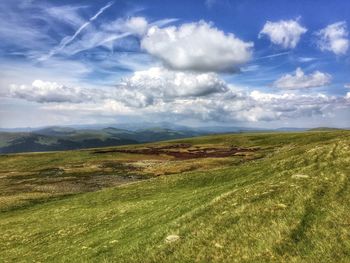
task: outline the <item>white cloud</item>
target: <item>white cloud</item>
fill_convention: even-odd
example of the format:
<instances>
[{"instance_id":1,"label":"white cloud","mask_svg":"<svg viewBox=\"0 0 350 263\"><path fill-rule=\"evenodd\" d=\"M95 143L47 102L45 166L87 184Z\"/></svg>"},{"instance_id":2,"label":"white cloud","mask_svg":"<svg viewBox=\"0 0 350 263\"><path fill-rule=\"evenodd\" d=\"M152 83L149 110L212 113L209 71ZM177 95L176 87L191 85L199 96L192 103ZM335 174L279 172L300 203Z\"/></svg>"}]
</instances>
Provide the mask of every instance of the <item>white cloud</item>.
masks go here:
<instances>
[{"instance_id":1,"label":"white cloud","mask_svg":"<svg viewBox=\"0 0 350 263\"><path fill-rule=\"evenodd\" d=\"M262 29L259 34L259 39L264 35L268 36L271 42L284 48L295 48L299 41L301 37L301 35L307 32L307 29L299 24L298 20L282 20L277 22L273 22L267 21Z\"/></svg>"},{"instance_id":2,"label":"white cloud","mask_svg":"<svg viewBox=\"0 0 350 263\"><path fill-rule=\"evenodd\" d=\"M145 18L141 17L132 17L125 22L125 30L137 35L141 35L145 34L148 27L148 23Z\"/></svg>"},{"instance_id":3,"label":"white cloud","mask_svg":"<svg viewBox=\"0 0 350 263\"><path fill-rule=\"evenodd\" d=\"M347 92L345 96L345 98L347 101L348 99L350 103L350 92Z\"/></svg>"},{"instance_id":4,"label":"white cloud","mask_svg":"<svg viewBox=\"0 0 350 263\"><path fill-rule=\"evenodd\" d=\"M76 28L77 28L85 22L83 18L79 15L78 11L83 8L85 7L83 6L78 6L64 5L62 6L58 6L42 7L45 15L45 13L46 13L53 18L59 21L61 21ZM47 18L46 22L51 22Z\"/></svg>"},{"instance_id":5,"label":"white cloud","mask_svg":"<svg viewBox=\"0 0 350 263\"><path fill-rule=\"evenodd\" d=\"M317 32L316 34L319 38L318 43L319 48L323 51L329 51L334 53L337 55L342 55L346 54L349 47L349 43L347 27L346 22L342 21L343 22L339 22L332 24L329 25L323 29Z\"/></svg>"},{"instance_id":6,"label":"white cloud","mask_svg":"<svg viewBox=\"0 0 350 263\"><path fill-rule=\"evenodd\" d=\"M51 82L35 81L31 87L23 86L12 89L13 97L44 103L39 109L56 115L69 116L69 120L80 119L89 120L108 117L120 117L127 116L142 119L146 118L168 120L188 120L226 122L240 122L253 123L263 121L281 121L320 116L327 116L339 109L347 110L350 106L350 92L343 97L326 95L321 93L303 94L290 92L277 94L258 91L247 92L229 85L217 78L216 74L196 74L184 75L180 72L175 72L157 68L148 71L139 72L127 79L113 91L82 88L70 88ZM202 85L208 85L203 88L209 93L203 92ZM169 89L165 91L163 85L167 85ZM200 93L204 96L196 96Z\"/></svg>"},{"instance_id":7,"label":"white cloud","mask_svg":"<svg viewBox=\"0 0 350 263\"><path fill-rule=\"evenodd\" d=\"M28 101L32 101L42 103L59 102L80 103L92 99L94 95L94 92L90 92L86 90L77 87L71 88L59 84L55 82L47 82L40 80L36 80L30 85L11 85L7 92L6 96L16 98L24 99Z\"/></svg>"},{"instance_id":8,"label":"white cloud","mask_svg":"<svg viewBox=\"0 0 350 263\"><path fill-rule=\"evenodd\" d=\"M43 111L51 112L50 114L69 116L69 120L75 119L94 120L106 117L116 117L120 118L126 116L128 120L139 121L146 118L168 120L195 120L205 122L211 121L228 123L241 122L249 123L283 121L294 120L300 118L330 117L334 112L340 109L349 109L350 105L350 92L343 97L330 96L318 93L305 95L294 93L273 94L258 91L246 92L235 90L232 86L227 92L211 94L211 96L182 98L178 97L168 101L160 99L153 104L147 105L141 108L128 105L121 101L121 94L119 97L88 102L63 104L59 103L47 103L39 107Z\"/></svg>"},{"instance_id":9,"label":"white cloud","mask_svg":"<svg viewBox=\"0 0 350 263\"><path fill-rule=\"evenodd\" d=\"M53 58L42 63L34 64L28 61L16 60L8 58L10 59L4 59L0 65L0 92L7 92L9 86L14 84L18 86L23 85L30 87L33 81L37 79L47 81L53 81L60 84L64 83L65 86L70 87L74 87L81 86L94 88L92 83L88 83L82 80L95 69L91 67L96 65L89 64L74 60L59 59ZM100 69L101 66L97 65Z\"/></svg>"},{"instance_id":10,"label":"white cloud","mask_svg":"<svg viewBox=\"0 0 350 263\"><path fill-rule=\"evenodd\" d=\"M231 89L225 93L217 93L207 97L195 98L177 98L172 101L166 103L162 101L144 108L142 111L149 115L165 118L182 119L194 119L206 122L209 121L226 122L251 122L288 120L305 117L320 116L325 116L342 107L349 107L348 103L344 99L346 98L328 96L320 93L314 94L303 95L292 93L277 94L265 93L258 91L248 92L236 91Z\"/></svg>"},{"instance_id":11,"label":"white cloud","mask_svg":"<svg viewBox=\"0 0 350 263\"><path fill-rule=\"evenodd\" d=\"M58 102L77 103L96 102L108 99L113 99L118 100L129 106L141 108L162 101L169 101L178 98L186 98L207 96L214 93L221 93L226 92L228 88L227 84L214 73L194 73L173 71L158 67L154 67L147 70L134 72L130 77L124 78L122 82L118 84L116 88L98 87L84 87L72 86L68 87L57 83L39 80L35 80L31 85L20 85L12 84L9 89L5 90L2 95L5 97L19 98L29 101L34 101L40 103L53 103Z\"/></svg>"},{"instance_id":12,"label":"white cloud","mask_svg":"<svg viewBox=\"0 0 350 263\"><path fill-rule=\"evenodd\" d=\"M219 78L217 74L213 73L193 73L167 70L163 68L156 67L143 71L136 71L131 77L123 79L125 81L118 86L118 93L122 95L123 99L127 104L132 105L144 106L155 103L153 102L158 99L165 100L180 97L198 97L220 92L225 92L228 88L226 83Z\"/></svg>"},{"instance_id":13,"label":"white cloud","mask_svg":"<svg viewBox=\"0 0 350 263\"><path fill-rule=\"evenodd\" d=\"M350 88L350 83L347 83L345 84L344 85L345 88Z\"/></svg>"},{"instance_id":14,"label":"white cloud","mask_svg":"<svg viewBox=\"0 0 350 263\"><path fill-rule=\"evenodd\" d=\"M78 104L67 104L63 105L58 103L54 104L46 104L40 107L41 109L53 111L68 112L66 113L73 112L79 112L84 115L92 115L97 114L103 116L112 116L116 114L132 114L132 110L119 101L112 99L106 99L100 101L97 103L90 102L86 102Z\"/></svg>"},{"instance_id":15,"label":"white cloud","mask_svg":"<svg viewBox=\"0 0 350 263\"><path fill-rule=\"evenodd\" d=\"M325 86L331 83L331 75L317 71L314 72L308 75L305 75L303 71L299 68L297 68L294 75L290 74L287 74L283 76L274 82L273 85L275 87L285 89L298 89L309 88Z\"/></svg>"},{"instance_id":16,"label":"white cloud","mask_svg":"<svg viewBox=\"0 0 350 263\"><path fill-rule=\"evenodd\" d=\"M137 35L141 36L146 33L147 30L149 26L148 21L143 17L131 17L127 19L124 19L120 18L110 23L103 24L101 27L101 30L112 35L116 33L123 33L127 32L131 35Z\"/></svg>"},{"instance_id":17,"label":"white cloud","mask_svg":"<svg viewBox=\"0 0 350 263\"><path fill-rule=\"evenodd\" d=\"M184 24L178 27L172 26L164 28L160 28L156 26L151 27L148 31L146 35L141 41L141 47L149 53L163 61L166 66L172 69L181 70L190 70L206 72L213 71L213 72L234 71L241 65L245 63L251 58L253 42L245 42L239 39L232 34L226 34L222 31L203 21L199 21L201 22Z\"/></svg>"}]
</instances>

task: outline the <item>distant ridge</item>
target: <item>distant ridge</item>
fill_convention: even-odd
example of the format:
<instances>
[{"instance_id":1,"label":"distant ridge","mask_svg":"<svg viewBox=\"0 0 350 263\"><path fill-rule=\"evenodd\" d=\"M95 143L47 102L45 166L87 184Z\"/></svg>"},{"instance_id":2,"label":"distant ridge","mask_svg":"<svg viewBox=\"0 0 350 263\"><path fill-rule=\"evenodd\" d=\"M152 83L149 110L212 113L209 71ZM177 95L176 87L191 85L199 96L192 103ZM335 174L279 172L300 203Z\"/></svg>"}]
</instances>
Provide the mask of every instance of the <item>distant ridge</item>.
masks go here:
<instances>
[{"instance_id":1,"label":"distant ridge","mask_svg":"<svg viewBox=\"0 0 350 263\"><path fill-rule=\"evenodd\" d=\"M269 129L245 127L223 126L190 127L162 122L164 123L157 123L151 126L151 123L141 123L137 124L133 123L127 124L112 124L103 126L99 125L60 126L43 127L34 129L32 128L0 129L0 153L38 152L47 151L59 151L99 147L116 146L149 142L177 139L193 137L202 135L232 133L278 132L317 131L327 131L340 130L337 128L325 127L321 127L309 129L302 128L286 127L275 129Z\"/></svg>"},{"instance_id":2,"label":"distant ridge","mask_svg":"<svg viewBox=\"0 0 350 263\"><path fill-rule=\"evenodd\" d=\"M202 133L191 131L179 131L161 128L149 128L140 130L132 131L110 127L97 130L95 129L82 129L80 130L69 127L61 127L55 126L40 129L28 132L0 132L0 153L38 152L49 151L56 151L80 149L111 146L116 146L158 141L192 137L202 135Z\"/></svg>"}]
</instances>

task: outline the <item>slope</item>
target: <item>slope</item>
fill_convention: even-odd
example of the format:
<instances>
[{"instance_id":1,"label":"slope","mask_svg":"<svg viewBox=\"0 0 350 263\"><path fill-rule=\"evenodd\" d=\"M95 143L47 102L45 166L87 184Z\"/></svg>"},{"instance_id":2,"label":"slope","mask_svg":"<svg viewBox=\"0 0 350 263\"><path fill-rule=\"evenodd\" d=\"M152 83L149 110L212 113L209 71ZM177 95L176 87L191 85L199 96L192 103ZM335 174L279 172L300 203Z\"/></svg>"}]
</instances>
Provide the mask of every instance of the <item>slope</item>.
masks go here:
<instances>
[{"instance_id":1,"label":"slope","mask_svg":"<svg viewBox=\"0 0 350 263\"><path fill-rule=\"evenodd\" d=\"M5 212L0 215L0 256L5 261L40 261L61 262L73 260L83 262L222 262L344 262L350 260L349 223L348 211L350 207L349 154L350 132L317 132L297 133L211 136L195 139L177 141L177 143L218 144L223 143L272 149L264 158L212 170L188 172L170 176L165 176L96 192L81 194ZM165 238L172 234L180 237L175 242L165 242Z\"/></svg>"}]
</instances>

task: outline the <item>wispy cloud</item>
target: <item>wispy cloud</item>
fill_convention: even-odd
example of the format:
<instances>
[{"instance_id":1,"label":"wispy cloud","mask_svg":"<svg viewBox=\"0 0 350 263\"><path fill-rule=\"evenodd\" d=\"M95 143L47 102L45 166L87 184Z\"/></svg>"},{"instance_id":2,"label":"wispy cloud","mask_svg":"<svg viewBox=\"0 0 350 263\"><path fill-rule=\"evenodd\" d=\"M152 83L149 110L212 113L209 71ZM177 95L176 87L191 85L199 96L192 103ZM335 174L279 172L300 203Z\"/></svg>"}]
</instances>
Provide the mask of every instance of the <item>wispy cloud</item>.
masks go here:
<instances>
[{"instance_id":1,"label":"wispy cloud","mask_svg":"<svg viewBox=\"0 0 350 263\"><path fill-rule=\"evenodd\" d=\"M79 14L79 11L88 7L89 6L81 5L73 6L69 5L65 5L63 6L55 6L43 7L43 12L39 15L43 16L47 14L49 16L53 18L57 21L61 21L73 27L78 28L83 24L85 23L85 19ZM46 19L47 22L50 19Z\"/></svg>"},{"instance_id":2,"label":"wispy cloud","mask_svg":"<svg viewBox=\"0 0 350 263\"><path fill-rule=\"evenodd\" d=\"M56 54L62 50L70 43L88 26L102 14L103 14L103 12L113 5L113 2L109 2L108 4L103 7L93 16L86 22L76 30L76 32L71 36L66 37L62 39L59 45L50 51L48 55L43 56L38 60L45 60Z\"/></svg>"},{"instance_id":3,"label":"wispy cloud","mask_svg":"<svg viewBox=\"0 0 350 263\"><path fill-rule=\"evenodd\" d=\"M23 10L19 10L17 6L10 5L10 3L7 7L5 3L0 3L0 44L4 49L9 46L10 46L12 50L16 49L20 49L21 52L25 52L29 49L41 49L46 47L48 42L49 43L53 42L53 40L47 33L47 28L40 28L35 25L35 18L31 15L18 15ZM38 12L38 8L34 9L32 8L27 10L29 14Z\"/></svg>"},{"instance_id":4,"label":"wispy cloud","mask_svg":"<svg viewBox=\"0 0 350 263\"><path fill-rule=\"evenodd\" d=\"M259 60L271 58L276 57L282 56L290 54L290 52L280 52L282 53L278 53L269 55L263 56L253 59L254 60Z\"/></svg>"},{"instance_id":5,"label":"wispy cloud","mask_svg":"<svg viewBox=\"0 0 350 263\"><path fill-rule=\"evenodd\" d=\"M296 59L298 60L296 61L304 63L313 61L317 60L317 58L311 57L300 57Z\"/></svg>"}]
</instances>

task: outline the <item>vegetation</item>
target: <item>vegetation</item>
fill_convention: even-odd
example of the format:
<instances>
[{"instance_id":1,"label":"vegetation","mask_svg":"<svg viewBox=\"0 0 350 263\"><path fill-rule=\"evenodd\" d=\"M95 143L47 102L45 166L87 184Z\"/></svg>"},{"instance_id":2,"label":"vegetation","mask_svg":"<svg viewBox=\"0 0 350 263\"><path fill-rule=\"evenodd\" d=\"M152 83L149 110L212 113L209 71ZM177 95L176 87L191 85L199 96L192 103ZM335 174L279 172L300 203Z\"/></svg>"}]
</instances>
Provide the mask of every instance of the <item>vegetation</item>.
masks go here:
<instances>
[{"instance_id":1,"label":"vegetation","mask_svg":"<svg viewBox=\"0 0 350 263\"><path fill-rule=\"evenodd\" d=\"M4 155L0 158L1 175L0 256L3 262L22 261L59 262L65 261L90 262L327 262L346 262L350 260L350 220L348 213L350 206L350 131L315 131L295 133L264 133L209 136L158 143L76 151L28 154ZM87 192L101 187L80 187L78 190L67 190L68 185L81 185L85 182L97 184L106 178L134 178L133 182L96 191ZM102 186L114 186L116 182L112 181ZM227 156L221 153L229 151L232 155ZM71 182L56 189L63 182Z\"/></svg>"}]
</instances>

